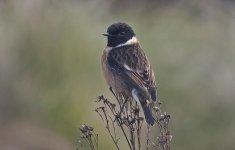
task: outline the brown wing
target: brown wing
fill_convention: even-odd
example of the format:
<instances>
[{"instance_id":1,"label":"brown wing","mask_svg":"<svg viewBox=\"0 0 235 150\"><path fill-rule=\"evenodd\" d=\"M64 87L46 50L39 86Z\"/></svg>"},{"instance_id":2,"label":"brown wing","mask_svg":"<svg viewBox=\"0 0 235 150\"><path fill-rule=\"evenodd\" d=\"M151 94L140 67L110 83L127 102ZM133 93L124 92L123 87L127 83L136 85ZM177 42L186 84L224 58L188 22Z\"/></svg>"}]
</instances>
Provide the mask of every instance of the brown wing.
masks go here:
<instances>
[{"instance_id":1,"label":"brown wing","mask_svg":"<svg viewBox=\"0 0 235 150\"><path fill-rule=\"evenodd\" d=\"M132 44L134 45L129 45L121 47L114 49L109 53L108 60L109 64L114 71L121 76L125 83L133 88L135 88L139 90L143 95L148 97L150 100L150 98L155 101L156 99L156 90L155 79L153 71L146 56L143 51L140 47L139 44Z\"/></svg>"}]
</instances>

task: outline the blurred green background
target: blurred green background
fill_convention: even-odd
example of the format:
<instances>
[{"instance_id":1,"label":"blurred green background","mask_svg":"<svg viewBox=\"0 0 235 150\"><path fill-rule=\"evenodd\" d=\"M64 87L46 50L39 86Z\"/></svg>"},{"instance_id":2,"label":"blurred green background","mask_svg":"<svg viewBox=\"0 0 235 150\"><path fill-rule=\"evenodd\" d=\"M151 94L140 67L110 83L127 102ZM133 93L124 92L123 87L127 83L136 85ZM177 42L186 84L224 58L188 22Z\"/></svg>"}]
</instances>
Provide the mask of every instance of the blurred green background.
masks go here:
<instances>
[{"instance_id":1,"label":"blurred green background","mask_svg":"<svg viewBox=\"0 0 235 150\"><path fill-rule=\"evenodd\" d=\"M100 149L115 149L109 139L103 124L94 111L96 105L94 102L97 96L103 94L112 98L101 72L100 65L100 57L107 40L101 35L112 22L126 22L133 27L155 70L157 79L159 96L164 105L164 109L172 116L171 123L171 128L173 136L172 146L174 150L208 150L235 149L235 49L235 3L231 0L208 0L204 1L190 0L149 0L145 1L115 0L14 0L0 0L0 150L22 149L27 150L35 149L62 150L76 148L76 140L79 135L78 128L83 122L95 127L100 137Z\"/></svg>"}]
</instances>

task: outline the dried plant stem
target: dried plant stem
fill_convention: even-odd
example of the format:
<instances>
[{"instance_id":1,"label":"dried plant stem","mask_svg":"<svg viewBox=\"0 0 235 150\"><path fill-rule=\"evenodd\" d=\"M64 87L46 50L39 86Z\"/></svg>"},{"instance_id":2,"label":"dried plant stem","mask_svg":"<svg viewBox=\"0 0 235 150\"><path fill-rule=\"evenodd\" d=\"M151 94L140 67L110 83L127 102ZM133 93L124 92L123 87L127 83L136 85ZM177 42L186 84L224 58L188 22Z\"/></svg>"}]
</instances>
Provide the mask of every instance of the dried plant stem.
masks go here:
<instances>
[{"instance_id":1,"label":"dried plant stem","mask_svg":"<svg viewBox=\"0 0 235 150\"><path fill-rule=\"evenodd\" d=\"M144 120L144 118L140 116L140 109L136 102L130 97L126 97L122 95L117 95L111 88L110 90L113 94L115 98L116 102L113 103L108 99L103 96L99 96L97 102L101 106L96 108L95 110L103 121L110 137L115 146L117 150L121 150L120 149L119 141L120 139L117 133L117 129L120 129L124 137L122 140L124 139L127 143L129 150L139 150L143 149L150 150L148 149L163 150L171 150L171 142L172 136L169 130L169 124L170 116L165 112L163 113L161 109L161 104L159 101L156 104L152 103L149 105L152 109L155 116L155 123L153 127L156 127L159 131L159 135L150 134L150 128L153 126L148 125ZM83 124L79 131L83 132L81 137L88 143L90 149L93 150L95 149L98 150L98 134L94 134L93 128ZM143 124L147 125L146 136L146 144L142 145L141 138L143 130ZM85 145L82 145L83 150Z\"/></svg>"},{"instance_id":2,"label":"dried plant stem","mask_svg":"<svg viewBox=\"0 0 235 150\"><path fill-rule=\"evenodd\" d=\"M130 142L123 127L122 121L121 121L119 117L121 116L119 112L118 114L115 110L111 112L114 113L112 114L116 116L119 118L116 118L118 122L118 124L119 124L124 135L130 149L132 150L132 147ZM125 102L124 102L121 108L123 108L125 104Z\"/></svg>"},{"instance_id":3,"label":"dried plant stem","mask_svg":"<svg viewBox=\"0 0 235 150\"><path fill-rule=\"evenodd\" d=\"M110 136L115 145L118 150L120 149L117 143L118 143L118 140L115 138L116 136L116 133L113 134L115 134L115 137L112 135L111 131L109 127L109 120L107 116L106 111L103 110L104 116L105 116L106 124L106 129L107 129ZM107 109L106 105L105 104L105 109Z\"/></svg>"},{"instance_id":4,"label":"dried plant stem","mask_svg":"<svg viewBox=\"0 0 235 150\"><path fill-rule=\"evenodd\" d=\"M80 127L81 137L81 138L87 143L91 150L94 150L96 146L96 148L98 150L98 134L95 134L94 130L93 132L93 128L84 124ZM83 144L81 144L80 147L84 150L84 148L85 148ZM80 139L79 142L80 144ZM95 142L95 146L94 144ZM77 149L79 149L78 147Z\"/></svg>"},{"instance_id":5,"label":"dried plant stem","mask_svg":"<svg viewBox=\"0 0 235 150\"><path fill-rule=\"evenodd\" d=\"M162 111L160 107L161 107L161 103L160 101L156 107L154 107L156 112L157 118L156 122L158 129L159 127L160 134L161 135L157 136L157 141L156 145L154 142L154 147L156 147L161 150L169 150L172 148L170 147L172 136L170 133L169 129L169 125L170 115L169 116L166 112L162 113Z\"/></svg>"},{"instance_id":6,"label":"dried plant stem","mask_svg":"<svg viewBox=\"0 0 235 150\"><path fill-rule=\"evenodd\" d=\"M110 90L116 99L116 104L110 101L103 96L99 96L97 102L102 105L96 109L96 111L104 122L107 130L112 140L115 145L116 149L120 150L119 143L119 139L116 132L116 128L120 129L124 136L124 138L127 143L130 150L134 150L138 149L139 150L144 149L148 150L151 148L158 150L170 150L170 145L171 137L169 129L169 122L170 116L165 113L166 112L162 113L160 106L160 101L155 107L153 103L150 105L154 111L156 116L155 121L155 125L159 130L160 134L156 137L157 141L153 140L150 134L150 127L151 126L147 125L146 140L146 145L142 147L141 142L141 134L144 118L140 116L140 109L136 102L130 97L125 97L122 95L117 95L111 88ZM118 104L118 107L115 105Z\"/></svg>"},{"instance_id":7,"label":"dried plant stem","mask_svg":"<svg viewBox=\"0 0 235 150\"><path fill-rule=\"evenodd\" d=\"M98 134L95 134L93 130L93 132L92 137L96 145L96 150L98 150Z\"/></svg>"},{"instance_id":8,"label":"dried plant stem","mask_svg":"<svg viewBox=\"0 0 235 150\"><path fill-rule=\"evenodd\" d=\"M150 131L150 127L151 126L147 125L147 133L146 146L146 150L148 150L149 146L150 137L149 136Z\"/></svg>"},{"instance_id":9,"label":"dried plant stem","mask_svg":"<svg viewBox=\"0 0 235 150\"><path fill-rule=\"evenodd\" d=\"M144 123L139 121L141 120L137 120L135 123L136 128L137 130L136 129L137 138L138 146L138 150L142 149L141 148L141 138L139 137L141 137L140 133L141 134L140 130L141 132L142 123ZM137 104L137 101L135 104L135 108L137 109L134 109L138 111L138 112L134 112L136 113L138 118L139 118L139 112L139 108Z\"/></svg>"},{"instance_id":10,"label":"dried plant stem","mask_svg":"<svg viewBox=\"0 0 235 150\"><path fill-rule=\"evenodd\" d=\"M132 150L132 147L127 136L125 131L122 125L120 126L123 133L127 142L130 149Z\"/></svg>"}]
</instances>

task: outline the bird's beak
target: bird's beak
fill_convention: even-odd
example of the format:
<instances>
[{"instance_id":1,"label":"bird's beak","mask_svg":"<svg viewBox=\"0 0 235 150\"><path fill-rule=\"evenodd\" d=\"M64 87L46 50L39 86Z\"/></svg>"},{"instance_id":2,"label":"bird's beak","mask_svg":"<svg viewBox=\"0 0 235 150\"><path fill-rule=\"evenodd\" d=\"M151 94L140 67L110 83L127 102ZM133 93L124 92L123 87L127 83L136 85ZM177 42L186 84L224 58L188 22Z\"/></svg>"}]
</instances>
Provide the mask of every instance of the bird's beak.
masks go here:
<instances>
[{"instance_id":1,"label":"bird's beak","mask_svg":"<svg viewBox=\"0 0 235 150\"><path fill-rule=\"evenodd\" d=\"M102 35L104 36L111 37L113 36L108 33L104 33Z\"/></svg>"}]
</instances>

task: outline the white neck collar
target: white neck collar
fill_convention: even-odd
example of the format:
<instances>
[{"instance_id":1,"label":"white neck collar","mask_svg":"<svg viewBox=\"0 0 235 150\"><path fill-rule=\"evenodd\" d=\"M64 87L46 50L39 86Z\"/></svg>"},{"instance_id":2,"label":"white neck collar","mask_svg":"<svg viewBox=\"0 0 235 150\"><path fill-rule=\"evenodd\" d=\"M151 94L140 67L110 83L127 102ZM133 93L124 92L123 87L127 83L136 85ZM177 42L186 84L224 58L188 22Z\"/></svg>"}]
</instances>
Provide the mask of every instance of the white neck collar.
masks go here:
<instances>
[{"instance_id":1,"label":"white neck collar","mask_svg":"<svg viewBox=\"0 0 235 150\"><path fill-rule=\"evenodd\" d=\"M138 41L136 37L134 36L126 42L118 45L114 47L107 47L106 50L107 52L113 49L114 48L122 47L123 46L130 45L138 43Z\"/></svg>"},{"instance_id":2,"label":"white neck collar","mask_svg":"<svg viewBox=\"0 0 235 150\"><path fill-rule=\"evenodd\" d=\"M138 42L137 38L134 36L126 42L118 45L112 48L117 48L123 46L135 44Z\"/></svg>"}]
</instances>

